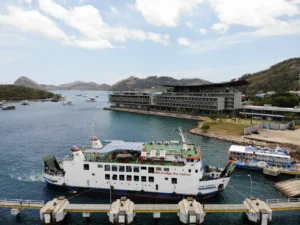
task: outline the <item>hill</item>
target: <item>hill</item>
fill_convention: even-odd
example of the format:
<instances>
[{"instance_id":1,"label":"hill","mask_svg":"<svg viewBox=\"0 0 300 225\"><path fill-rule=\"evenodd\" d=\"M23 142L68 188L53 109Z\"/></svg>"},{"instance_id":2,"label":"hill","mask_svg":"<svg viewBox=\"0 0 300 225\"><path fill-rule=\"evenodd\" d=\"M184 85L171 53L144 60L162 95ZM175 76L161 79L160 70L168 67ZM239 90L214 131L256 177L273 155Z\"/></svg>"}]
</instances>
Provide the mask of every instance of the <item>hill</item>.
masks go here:
<instances>
[{"instance_id":1,"label":"hill","mask_svg":"<svg viewBox=\"0 0 300 225\"><path fill-rule=\"evenodd\" d=\"M243 91L248 94L264 93L270 91L274 91L278 93L293 90L300 90L299 73L300 75L300 58L292 58L287 60L283 61L272 66L266 70L251 74L246 74L239 78L240 80L245 79L249 82L249 86L244 89Z\"/></svg>"},{"instance_id":2,"label":"hill","mask_svg":"<svg viewBox=\"0 0 300 225\"><path fill-rule=\"evenodd\" d=\"M47 91L34 88L27 87L15 85L0 85L0 98L1 100L14 101L25 100L23 99L32 100L38 99L55 98L59 98L60 96L53 93Z\"/></svg>"},{"instance_id":3,"label":"hill","mask_svg":"<svg viewBox=\"0 0 300 225\"><path fill-rule=\"evenodd\" d=\"M164 76L160 77L156 76L150 76L146 78L142 79L133 76L126 79L120 81L110 87L111 92L112 91L163 91L165 87L163 87L158 84L171 84L184 85L188 85L207 84L211 82L205 80L199 79L184 79L178 80L171 77Z\"/></svg>"},{"instance_id":4,"label":"hill","mask_svg":"<svg viewBox=\"0 0 300 225\"><path fill-rule=\"evenodd\" d=\"M29 88L41 89L40 85L34 81L28 78L28 77L23 76L19 78L14 82L14 85L20 86L31 87Z\"/></svg>"},{"instance_id":5,"label":"hill","mask_svg":"<svg viewBox=\"0 0 300 225\"><path fill-rule=\"evenodd\" d=\"M96 83L92 82L88 82L76 81L76 82L64 84L56 86L55 85L55 89L62 90L92 90L105 91L109 89L110 87L110 85L104 84L100 84L100 85Z\"/></svg>"}]
</instances>

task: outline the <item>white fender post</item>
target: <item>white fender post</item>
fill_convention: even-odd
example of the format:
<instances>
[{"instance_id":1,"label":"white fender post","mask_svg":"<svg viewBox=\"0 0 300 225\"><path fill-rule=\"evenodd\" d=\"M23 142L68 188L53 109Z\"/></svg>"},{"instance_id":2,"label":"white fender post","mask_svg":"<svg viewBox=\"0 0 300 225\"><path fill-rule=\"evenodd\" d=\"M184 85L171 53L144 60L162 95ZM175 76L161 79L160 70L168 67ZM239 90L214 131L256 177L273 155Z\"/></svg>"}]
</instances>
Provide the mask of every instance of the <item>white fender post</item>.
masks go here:
<instances>
[{"instance_id":1,"label":"white fender post","mask_svg":"<svg viewBox=\"0 0 300 225\"><path fill-rule=\"evenodd\" d=\"M198 202L192 198L188 197L187 199L184 199L178 203L179 209L180 210L178 214L179 217L181 222L185 224L200 224L204 222L204 219L206 214L203 210L203 205L202 205Z\"/></svg>"}]
</instances>

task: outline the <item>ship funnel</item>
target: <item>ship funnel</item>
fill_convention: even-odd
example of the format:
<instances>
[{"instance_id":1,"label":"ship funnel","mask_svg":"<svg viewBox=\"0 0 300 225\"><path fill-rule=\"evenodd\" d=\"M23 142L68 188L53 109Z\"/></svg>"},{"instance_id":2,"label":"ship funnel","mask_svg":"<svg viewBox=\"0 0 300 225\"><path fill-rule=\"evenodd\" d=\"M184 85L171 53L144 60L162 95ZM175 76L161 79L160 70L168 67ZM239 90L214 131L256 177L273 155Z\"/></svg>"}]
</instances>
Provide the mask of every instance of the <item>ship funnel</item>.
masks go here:
<instances>
[{"instance_id":1,"label":"ship funnel","mask_svg":"<svg viewBox=\"0 0 300 225\"><path fill-rule=\"evenodd\" d=\"M95 149L101 149L103 146L101 142L97 137L93 136L91 139L92 144L92 148Z\"/></svg>"}]
</instances>

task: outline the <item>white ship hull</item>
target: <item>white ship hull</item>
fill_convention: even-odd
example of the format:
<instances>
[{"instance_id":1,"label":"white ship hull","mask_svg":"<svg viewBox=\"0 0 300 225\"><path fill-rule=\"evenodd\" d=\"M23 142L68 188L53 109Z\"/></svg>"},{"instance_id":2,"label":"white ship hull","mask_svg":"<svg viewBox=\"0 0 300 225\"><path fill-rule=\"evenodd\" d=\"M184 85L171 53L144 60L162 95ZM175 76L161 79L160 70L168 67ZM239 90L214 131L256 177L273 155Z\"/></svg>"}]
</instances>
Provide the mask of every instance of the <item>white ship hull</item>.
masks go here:
<instances>
[{"instance_id":1,"label":"white ship hull","mask_svg":"<svg viewBox=\"0 0 300 225\"><path fill-rule=\"evenodd\" d=\"M202 162L186 165L181 167L175 166L146 165L126 164L125 167L132 167L131 172L105 171L105 165L116 166L123 166L119 163L113 164L95 162L83 163L74 165L70 160L67 164L65 160L64 166L65 174L56 175L47 173L42 174L44 179L48 184L64 187L70 189L93 189L93 191L108 192L112 187L112 193L114 194L138 196L139 197L164 198L180 198L189 196L200 199L210 197L221 192L227 187L230 177L228 176L217 179L221 174L221 172L212 172L206 176L214 177L216 179L208 180L199 180L199 174L202 169ZM83 170L84 164L89 164L89 170ZM133 167L139 167L139 172L133 172ZM149 173L149 167L154 168L153 173ZM157 166L161 170L167 169L170 171L157 171ZM116 176L117 180L112 180L114 175ZM145 167L146 169L142 171L141 167ZM174 182L174 177L176 180L176 185ZM143 178L145 181L141 182Z\"/></svg>"}]
</instances>

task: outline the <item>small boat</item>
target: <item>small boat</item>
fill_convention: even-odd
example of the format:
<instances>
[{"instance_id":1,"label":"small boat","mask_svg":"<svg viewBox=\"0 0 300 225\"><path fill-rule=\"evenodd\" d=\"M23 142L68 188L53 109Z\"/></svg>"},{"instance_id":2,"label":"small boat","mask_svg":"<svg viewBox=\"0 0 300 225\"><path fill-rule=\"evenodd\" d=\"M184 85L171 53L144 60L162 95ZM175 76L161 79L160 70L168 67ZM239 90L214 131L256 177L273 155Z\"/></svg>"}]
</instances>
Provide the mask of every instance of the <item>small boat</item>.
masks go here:
<instances>
[{"instance_id":1,"label":"small boat","mask_svg":"<svg viewBox=\"0 0 300 225\"><path fill-rule=\"evenodd\" d=\"M58 102L60 100L56 99L52 99L51 102Z\"/></svg>"},{"instance_id":2,"label":"small boat","mask_svg":"<svg viewBox=\"0 0 300 225\"><path fill-rule=\"evenodd\" d=\"M66 101L61 104L65 105L73 105L72 101Z\"/></svg>"},{"instance_id":3,"label":"small boat","mask_svg":"<svg viewBox=\"0 0 300 225\"><path fill-rule=\"evenodd\" d=\"M3 107L2 105L2 110L15 110L16 107L13 105L4 105Z\"/></svg>"},{"instance_id":4,"label":"small boat","mask_svg":"<svg viewBox=\"0 0 300 225\"><path fill-rule=\"evenodd\" d=\"M29 101L27 100L23 100L23 102L22 100L20 104L23 105L29 105Z\"/></svg>"},{"instance_id":5,"label":"small boat","mask_svg":"<svg viewBox=\"0 0 300 225\"><path fill-rule=\"evenodd\" d=\"M96 102L96 99L94 98L90 98L85 101L87 102Z\"/></svg>"}]
</instances>

